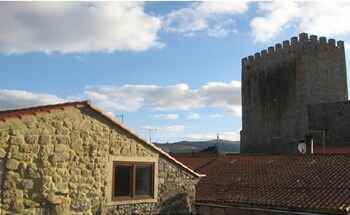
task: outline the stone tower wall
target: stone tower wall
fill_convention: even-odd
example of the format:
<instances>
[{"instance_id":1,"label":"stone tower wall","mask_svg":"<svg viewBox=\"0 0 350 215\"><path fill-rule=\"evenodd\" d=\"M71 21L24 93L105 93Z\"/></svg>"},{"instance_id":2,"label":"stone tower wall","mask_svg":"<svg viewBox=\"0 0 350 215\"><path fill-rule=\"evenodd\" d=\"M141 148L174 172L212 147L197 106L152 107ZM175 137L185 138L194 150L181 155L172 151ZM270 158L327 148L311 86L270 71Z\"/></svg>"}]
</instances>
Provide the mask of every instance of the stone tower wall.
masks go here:
<instances>
[{"instance_id":1,"label":"stone tower wall","mask_svg":"<svg viewBox=\"0 0 350 215\"><path fill-rule=\"evenodd\" d=\"M344 102L326 103L311 105L308 107L309 127L310 133L314 139L314 143L322 147L323 143L326 148L330 147L339 146L348 146L350 143L350 101L342 101Z\"/></svg>"},{"instance_id":2,"label":"stone tower wall","mask_svg":"<svg viewBox=\"0 0 350 215\"><path fill-rule=\"evenodd\" d=\"M242 102L243 110L241 141L241 151L253 153L258 152L293 152L295 149L295 143L303 139L308 128L307 109L307 105L325 102L333 102L347 100L347 83L344 44L342 40L337 42L333 39L328 40L324 37L317 38L317 36L313 35L309 37L306 33L302 33L297 37L292 37L290 41L287 40L252 56L242 59Z\"/></svg>"}]
</instances>

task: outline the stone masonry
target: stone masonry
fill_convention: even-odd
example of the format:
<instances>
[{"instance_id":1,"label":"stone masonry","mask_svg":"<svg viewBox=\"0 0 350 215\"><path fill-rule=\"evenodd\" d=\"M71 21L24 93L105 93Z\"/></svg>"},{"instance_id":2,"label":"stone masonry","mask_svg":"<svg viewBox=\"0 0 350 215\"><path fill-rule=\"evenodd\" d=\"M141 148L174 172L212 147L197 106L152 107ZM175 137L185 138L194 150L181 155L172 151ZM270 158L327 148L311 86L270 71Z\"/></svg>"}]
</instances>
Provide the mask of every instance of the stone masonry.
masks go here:
<instances>
[{"instance_id":1,"label":"stone masonry","mask_svg":"<svg viewBox=\"0 0 350 215\"><path fill-rule=\"evenodd\" d=\"M195 186L199 179L146 144L105 117L85 105L81 105L18 117L11 118L0 122L0 181L1 189L0 214L70 214L74 215L103 214L157 214L188 213L192 211L195 198ZM116 205L108 200L112 191L107 187L111 180L108 176L110 156L158 157L158 192L156 201L147 203L123 204Z\"/></svg>"},{"instance_id":2,"label":"stone masonry","mask_svg":"<svg viewBox=\"0 0 350 215\"><path fill-rule=\"evenodd\" d=\"M252 56L242 59L242 120L241 143L241 152L246 153L292 153L296 151L295 143L304 139L305 135L308 131L308 114L307 109L308 105L341 101L348 100L344 45L343 41L336 42L333 38L327 41L325 37L318 38L314 34L309 37L307 33L302 33L297 37L292 37L290 41L283 41L283 44L278 44Z\"/></svg>"},{"instance_id":3,"label":"stone masonry","mask_svg":"<svg viewBox=\"0 0 350 215\"><path fill-rule=\"evenodd\" d=\"M309 131L314 140L314 144L321 146L324 144L325 147L343 146L350 145L350 101L344 101L343 102L327 103L323 103L315 105L310 105L308 110L309 122Z\"/></svg>"}]
</instances>

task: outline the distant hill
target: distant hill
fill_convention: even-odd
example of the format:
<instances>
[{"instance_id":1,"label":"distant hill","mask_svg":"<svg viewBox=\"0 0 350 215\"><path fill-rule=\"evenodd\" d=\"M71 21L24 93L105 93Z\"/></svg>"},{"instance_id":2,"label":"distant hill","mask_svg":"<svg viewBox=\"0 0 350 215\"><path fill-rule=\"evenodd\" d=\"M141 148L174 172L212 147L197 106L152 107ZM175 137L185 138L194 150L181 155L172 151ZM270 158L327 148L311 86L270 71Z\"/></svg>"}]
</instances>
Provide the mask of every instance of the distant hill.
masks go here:
<instances>
[{"instance_id":1,"label":"distant hill","mask_svg":"<svg viewBox=\"0 0 350 215\"><path fill-rule=\"evenodd\" d=\"M209 147L216 146L217 142L217 140L209 140L207 141L183 141L171 143L156 143L157 146L168 152L173 153L183 153L196 152L204 150L208 148ZM238 141L220 140L218 146L219 144L219 152L222 153L239 153L240 151L240 142Z\"/></svg>"}]
</instances>

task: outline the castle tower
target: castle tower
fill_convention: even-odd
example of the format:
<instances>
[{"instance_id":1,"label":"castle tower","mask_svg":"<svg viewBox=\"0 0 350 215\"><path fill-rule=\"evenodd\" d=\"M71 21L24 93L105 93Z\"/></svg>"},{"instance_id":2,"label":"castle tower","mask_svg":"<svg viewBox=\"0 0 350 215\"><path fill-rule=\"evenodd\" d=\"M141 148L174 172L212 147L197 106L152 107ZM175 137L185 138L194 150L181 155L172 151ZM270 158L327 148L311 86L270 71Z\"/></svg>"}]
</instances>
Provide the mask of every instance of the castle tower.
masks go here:
<instances>
[{"instance_id":1,"label":"castle tower","mask_svg":"<svg viewBox=\"0 0 350 215\"><path fill-rule=\"evenodd\" d=\"M324 37L317 38L314 34L309 37L307 33L302 33L297 37L292 37L290 41L286 40L281 43L246 58L242 58L242 116L241 149L241 153L293 153L296 149L295 144L303 139L308 130L307 106L311 104L334 102L339 101L343 101L348 99L344 42L340 41L336 42L333 38L328 40Z\"/></svg>"}]
</instances>

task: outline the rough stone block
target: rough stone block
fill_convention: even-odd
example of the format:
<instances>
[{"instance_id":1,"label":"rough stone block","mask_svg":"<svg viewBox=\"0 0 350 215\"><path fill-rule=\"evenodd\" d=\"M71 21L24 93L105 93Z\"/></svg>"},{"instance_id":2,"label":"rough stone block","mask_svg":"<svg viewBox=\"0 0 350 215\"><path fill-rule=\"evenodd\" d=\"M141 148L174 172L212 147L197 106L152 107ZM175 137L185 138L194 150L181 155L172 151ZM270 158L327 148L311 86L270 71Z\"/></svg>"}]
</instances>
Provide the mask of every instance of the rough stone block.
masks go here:
<instances>
[{"instance_id":1,"label":"rough stone block","mask_svg":"<svg viewBox=\"0 0 350 215\"><path fill-rule=\"evenodd\" d=\"M69 144L69 136L64 135L60 135L56 137L58 143L61 144Z\"/></svg>"},{"instance_id":2,"label":"rough stone block","mask_svg":"<svg viewBox=\"0 0 350 215\"><path fill-rule=\"evenodd\" d=\"M68 147L66 145L62 144L56 144L55 147L55 152L59 153L63 153L67 151Z\"/></svg>"},{"instance_id":3,"label":"rough stone block","mask_svg":"<svg viewBox=\"0 0 350 215\"><path fill-rule=\"evenodd\" d=\"M25 199L24 202L24 206L27 208L36 208L40 207L40 204L34 201L27 199ZM35 214L37 213L32 213Z\"/></svg>"},{"instance_id":4,"label":"rough stone block","mask_svg":"<svg viewBox=\"0 0 350 215\"><path fill-rule=\"evenodd\" d=\"M13 159L8 159L10 160L7 160L6 164L6 168L10 170L16 170L18 168L19 162L17 160Z\"/></svg>"},{"instance_id":5,"label":"rough stone block","mask_svg":"<svg viewBox=\"0 0 350 215\"><path fill-rule=\"evenodd\" d=\"M29 179L24 179L22 182L23 187L28 190L33 189L34 185L34 184L33 180Z\"/></svg>"},{"instance_id":6,"label":"rough stone block","mask_svg":"<svg viewBox=\"0 0 350 215\"><path fill-rule=\"evenodd\" d=\"M4 174L3 176L4 172L4 164L3 166L4 160L2 159L0 159L0 184L4 183L3 182L3 180ZM1 201L0 203L0 209L1 207Z\"/></svg>"},{"instance_id":7,"label":"rough stone block","mask_svg":"<svg viewBox=\"0 0 350 215\"><path fill-rule=\"evenodd\" d=\"M49 193L47 199L47 201L51 203L52 204L56 205L63 204L64 200L64 197L62 196L56 195L53 193Z\"/></svg>"},{"instance_id":8,"label":"rough stone block","mask_svg":"<svg viewBox=\"0 0 350 215\"><path fill-rule=\"evenodd\" d=\"M6 156L6 151L2 148L0 148L0 158L5 158Z\"/></svg>"},{"instance_id":9,"label":"rough stone block","mask_svg":"<svg viewBox=\"0 0 350 215\"><path fill-rule=\"evenodd\" d=\"M19 135L15 136L11 136L10 139L10 144L13 145L21 145L25 143L24 138L24 136L22 135Z\"/></svg>"},{"instance_id":10,"label":"rough stone block","mask_svg":"<svg viewBox=\"0 0 350 215\"><path fill-rule=\"evenodd\" d=\"M29 135L25 137L25 139L26 143L31 144L36 144L38 141L38 136L36 135Z\"/></svg>"},{"instance_id":11,"label":"rough stone block","mask_svg":"<svg viewBox=\"0 0 350 215\"><path fill-rule=\"evenodd\" d=\"M39 144L43 145L48 144L50 144L51 140L51 137L48 135L41 135L39 139Z\"/></svg>"},{"instance_id":12,"label":"rough stone block","mask_svg":"<svg viewBox=\"0 0 350 215\"><path fill-rule=\"evenodd\" d=\"M11 155L11 158L18 160L25 160L25 154L18 151L14 151Z\"/></svg>"},{"instance_id":13,"label":"rough stone block","mask_svg":"<svg viewBox=\"0 0 350 215\"><path fill-rule=\"evenodd\" d=\"M37 167L35 163L30 163L27 167L27 176L31 178L40 178L40 175L38 171Z\"/></svg>"}]
</instances>

